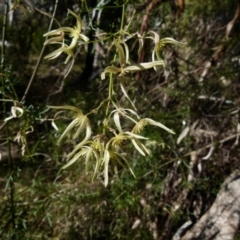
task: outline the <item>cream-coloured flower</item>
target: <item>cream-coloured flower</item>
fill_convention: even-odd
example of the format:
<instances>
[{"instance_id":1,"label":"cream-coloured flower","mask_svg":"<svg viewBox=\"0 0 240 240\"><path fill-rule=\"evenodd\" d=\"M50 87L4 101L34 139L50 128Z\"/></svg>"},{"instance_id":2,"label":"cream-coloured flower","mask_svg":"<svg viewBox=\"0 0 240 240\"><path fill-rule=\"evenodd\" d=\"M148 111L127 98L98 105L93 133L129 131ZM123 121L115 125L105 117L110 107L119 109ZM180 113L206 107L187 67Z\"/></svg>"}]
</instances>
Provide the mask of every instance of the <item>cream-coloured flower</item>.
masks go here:
<instances>
[{"instance_id":1,"label":"cream-coloured flower","mask_svg":"<svg viewBox=\"0 0 240 240\"><path fill-rule=\"evenodd\" d=\"M149 118L143 118L145 119L141 119L134 127L132 131L135 134L139 134L143 129L146 125L151 125L159 127L167 131L172 134L175 134L172 130L167 127L159 122L153 120Z\"/></svg>"},{"instance_id":2,"label":"cream-coloured flower","mask_svg":"<svg viewBox=\"0 0 240 240\"><path fill-rule=\"evenodd\" d=\"M79 145L75 146L73 151L67 155L68 163L61 168L64 169L70 166L78 160L81 159L85 160L85 165L86 171L87 173L92 170L93 170L93 175L92 179L94 179L99 175L104 164L105 156L104 150L105 144L104 138L103 140L101 136L99 138L97 135L93 141L86 141L83 145ZM94 163L96 164L92 164L92 161L96 162Z\"/></svg>"},{"instance_id":3,"label":"cream-coloured flower","mask_svg":"<svg viewBox=\"0 0 240 240\"><path fill-rule=\"evenodd\" d=\"M114 110L110 113L109 117L110 119L113 114L113 120L119 132L122 132L122 129L120 121L120 117L122 117L126 119L128 119L133 122L136 123L138 122L130 116L128 115L131 114L137 118L138 119L140 119L137 113L131 109L127 108L118 108Z\"/></svg>"},{"instance_id":4,"label":"cream-coloured flower","mask_svg":"<svg viewBox=\"0 0 240 240\"><path fill-rule=\"evenodd\" d=\"M159 122L157 122L149 118L143 118L145 119L141 119L134 127L132 131L133 134L138 134L143 130L146 125L151 125L159 127L169 132L170 133L174 134L174 132L170 129L168 128L164 125ZM139 154L140 152L143 156L148 155L151 153L149 151L143 143L140 142L138 138L136 138L132 140L132 142L135 147L138 150Z\"/></svg>"},{"instance_id":5,"label":"cream-coloured flower","mask_svg":"<svg viewBox=\"0 0 240 240\"><path fill-rule=\"evenodd\" d=\"M77 16L74 12L69 9L68 8L68 13L69 13L76 18L76 26L72 28L70 27L60 27L59 29L53 30L43 35L44 37L55 36L59 36L59 40L58 37L54 37L54 39L50 39L45 42L45 45L50 43L52 44L62 40L61 38L66 34L68 34L72 39L71 44L67 47L70 49L72 49L76 47L78 43L79 40L83 40L84 42L88 42L89 40L89 38L82 34L81 35L82 27L82 22L79 16Z\"/></svg>"},{"instance_id":6,"label":"cream-coloured flower","mask_svg":"<svg viewBox=\"0 0 240 240\"><path fill-rule=\"evenodd\" d=\"M135 72L142 71L153 68L157 66L165 66L165 64L163 60L156 61L152 62L141 63L128 66L126 66L130 64L129 61L129 50L127 44L124 42L120 42L120 43L115 39L113 43L117 49L119 57L119 61L120 67L113 66L109 66L105 68L105 69L101 74L101 79L104 80L106 75L106 73L115 74L119 73L120 79L120 86L123 93L128 100L134 108L136 111L136 108L134 104L131 100L126 91L123 84L124 79L123 78L127 73L131 72Z\"/></svg>"},{"instance_id":7,"label":"cream-coloured flower","mask_svg":"<svg viewBox=\"0 0 240 240\"><path fill-rule=\"evenodd\" d=\"M44 57L44 59L46 59L51 60L56 58L62 54L62 53L66 53L67 55L67 57L64 63L67 64L72 57L73 59L74 55L72 49L69 48L68 45L67 45L63 43L59 43L57 44L62 44L62 46L53 52Z\"/></svg>"},{"instance_id":8,"label":"cream-coloured flower","mask_svg":"<svg viewBox=\"0 0 240 240\"><path fill-rule=\"evenodd\" d=\"M130 72L134 72L146 70L157 66L165 66L165 64L163 60L156 61L150 62L141 63L128 66L127 66L129 63L129 50L127 44L123 42L119 43L115 38L114 43L118 51L120 67L113 66L109 66L105 68L101 75L101 79L104 80L105 78L106 73L111 73L115 74L119 73L119 76L123 76ZM123 45L125 49L125 52L122 46Z\"/></svg>"},{"instance_id":9,"label":"cream-coloured flower","mask_svg":"<svg viewBox=\"0 0 240 240\"><path fill-rule=\"evenodd\" d=\"M184 44L173 39L174 38L168 38L170 37L160 39L160 35L153 31L151 31L149 32L153 34L153 37L148 37L153 40L155 46L152 52L152 60L154 63L155 59L155 54L157 58L157 61L161 61L162 60L160 56L160 52L165 45L168 44L173 44L179 46L183 46ZM154 69L156 70L156 68L154 65Z\"/></svg>"},{"instance_id":10,"label":"cream-coloured flower","mask_svg":"<svg viewBox=\"0 0 240 240\"><path fill-rule=\"evenodd\" d=\"M74 63L74 55L73 51L76 46L77 48L77 46L81 40L86 43L89 41L89 38L81 33L82 29L82 23L80 17L75 14L74 12L69 9L68 8L68 13L69 13L76 18L76 26L72 28L68 27L60 27L59 29L53 30L45 34L44 33L44 37L49 37L53 36L53 37L47 40L44 44L44 45L53 44L61 44L62 46L53 52L44 57L46 58L45 59L51 60L56 58L60 56L63 53L67 54L67 57L64 63L67 64L71 58L73 60L72 61L67 72L64 77L66 77L70 71ZM64 37L67 33L72 39L70 44L68 46L64 41Z\"/></svg>"},{"instance_id":11,"label":"cream-coloured flower","mask_svg":"<svg viewBox=\"0 0 240 240\"><path fill-rule=\"evenodd\" d=\"M86 132L85 138L77 145L81 144L82 145L87 141L88 141L91 136L92 133L90 123L88 117L82 113L82 111L76 107L72 106L47 106L50 108L64 110L70 110L75 112L75 115L73 120L68 126L62 134L58 141L59 142L72 130L76 127L78 127L74 135L73 134L73 139L75 139L83 132L84 128Z\"/></svg>"}]
</instances>

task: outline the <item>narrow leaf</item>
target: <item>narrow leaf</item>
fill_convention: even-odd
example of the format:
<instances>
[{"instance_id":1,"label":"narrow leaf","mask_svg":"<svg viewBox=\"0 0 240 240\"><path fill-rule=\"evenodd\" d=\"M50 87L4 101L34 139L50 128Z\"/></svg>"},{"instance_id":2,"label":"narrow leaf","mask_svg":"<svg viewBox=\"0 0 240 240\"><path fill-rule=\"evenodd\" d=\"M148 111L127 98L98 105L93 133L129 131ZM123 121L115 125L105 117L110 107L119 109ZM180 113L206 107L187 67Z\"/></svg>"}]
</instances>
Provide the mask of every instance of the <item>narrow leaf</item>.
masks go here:
<instances>
[{"instance_id":1,"label":"narrow leaf","mask_svg":"<svg viewBox=\"0 0 240 240\"><path fill-rule=\"evenodd\" d=\"M76 23L77 27L77 29L79 32L80 33L82 29L82 23L80 17L74 13L74 12L69 9L68 8L68 13L69 13L75 17L77 21Z\"/></svg>"}]
</instances>

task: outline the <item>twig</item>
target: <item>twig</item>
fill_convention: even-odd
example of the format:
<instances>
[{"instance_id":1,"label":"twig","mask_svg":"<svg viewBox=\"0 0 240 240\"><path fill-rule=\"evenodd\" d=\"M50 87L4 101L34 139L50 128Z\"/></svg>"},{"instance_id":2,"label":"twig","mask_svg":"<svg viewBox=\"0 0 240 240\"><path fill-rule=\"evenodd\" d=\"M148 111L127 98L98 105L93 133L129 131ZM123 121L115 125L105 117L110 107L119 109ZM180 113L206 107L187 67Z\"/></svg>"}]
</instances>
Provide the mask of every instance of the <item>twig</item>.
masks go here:
<instances>
[{"instance_id":1,"label":"twig","mask_svg":"<svg viewBox=\"0 0 240 240\"><path fill-rule=\"evenodd\" d=\"M45 45L43 45L41 52L38 59L37 63L33 72L30 80L24 94L22 98L21 103L24 103L25 100L31 86L38 70L40 65L40 63L42 59L45 48ZM49 26L48 33L51 29L53 24L54 18L55 17L58 3L58 0L56 0L55 3L54 9L53 12L53 18L52 18Z\"/></svg>"}]
</instances>

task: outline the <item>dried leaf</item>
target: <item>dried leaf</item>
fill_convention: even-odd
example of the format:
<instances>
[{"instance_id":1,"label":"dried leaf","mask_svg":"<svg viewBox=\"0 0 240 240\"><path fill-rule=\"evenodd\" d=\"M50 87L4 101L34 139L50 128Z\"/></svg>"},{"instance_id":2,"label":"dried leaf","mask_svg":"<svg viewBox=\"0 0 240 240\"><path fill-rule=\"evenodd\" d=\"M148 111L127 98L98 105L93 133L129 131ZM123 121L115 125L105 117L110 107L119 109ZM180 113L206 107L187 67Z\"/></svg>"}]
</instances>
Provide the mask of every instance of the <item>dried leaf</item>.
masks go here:
<instances>
[{"instance_id":1,"label":"dried leaf","mask_svg":"<svg viewBox=\"0 0 240 240\"><path fill-rule=\"evenodd\" d=\"M188 125L185 129L184 127L184 129L179 136L177 140L177 144L179 144L188 134L190 129Z\"/></svg>"}]
</instances>

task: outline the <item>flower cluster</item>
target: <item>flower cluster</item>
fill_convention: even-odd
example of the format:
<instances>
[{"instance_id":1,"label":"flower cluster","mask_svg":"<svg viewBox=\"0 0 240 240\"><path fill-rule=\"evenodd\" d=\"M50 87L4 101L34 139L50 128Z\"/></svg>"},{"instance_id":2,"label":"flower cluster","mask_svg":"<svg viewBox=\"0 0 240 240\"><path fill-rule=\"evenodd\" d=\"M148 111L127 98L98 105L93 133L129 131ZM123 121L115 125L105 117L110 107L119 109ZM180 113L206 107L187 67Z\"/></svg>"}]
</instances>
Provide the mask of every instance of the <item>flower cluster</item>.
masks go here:
<instances>
[{"instance_id":1,"label":"flower cluster","mask_svg":"<svg viewBox=\"0 0 240 240\"><path fill-rule=\"evenodd\" d=\"M60 137L58 141L59 142L72 130L76 131L72 138L75 139L85 130L85 138L78 144L74 148L67 156L68 162L63 168L64 169L71 165L81 158L85 159L86 172L88 172L91 165L91 160L95 160L93 179L100 175L104 175L104 185L107 186L109 179L108 175L110 160L114 167L115 171L117 171L117 165L119 165L129 169L131 173L135 176L133 170L131 169L130 164L124 153L123 146L126 141L130 141L138 152L142 155L145 156L150 154L150 152L142 142L142 140L147 140L149 139L140 135L140 133L146 125L151 125L159 127L173 134L173 131L162 124L151 119L147 118L140 119L136 112L131 109L118 108L112 111L109 115L109 119L105 123L108 130L108 134L104 133L94 136L91 140L92 132L89 120L87 116L83 114L81 110L73 106L48 106L51 108L62 110L70 110L75 112L74 118ZM121 124L121 118L127 119L131 122L133 126L131 131L124 130ZM114 126L110 123L112 120ZM111 133L112 137L108 138Z\"/></svg>"},{"instance_id":2,"label":"flower cluster","mask_svg":"<svg viewBox=\"0 0 240 240\"><path fill-rule=\"evenodd\" d=\"M171 44L180 45L180 43L171 38L165 38L161 39L157 33L151 31L142 37L139 33L128 35L128 39L122 40L120 36L111 43L116 49L119 64L115 65L107 66L101 74L101 79L104 80L109 73L109 94L108 98L102 101L99 107L86 114L76 107L72 106L48 106L51 108L62 110L69 110L75 113L71 122L60 137L59 142L72 131L76 131L72 138L75 139L84 134L83 140L76 144L71 152L67 156L68 163L62 167L65 169L80 159L84 159L87 172L93 169L93 179L103 174L104 180L104 185L107 186L109 181L109 166L113 167L116 173L119 165L128 169L134 176L134 173L130 166L131 165L127 157L125 147L127 142L131 143L133 146L141 155L146 156L151 154L144 141L149 139L140 134L146 125L152 125L161 128L174 135L174 132L161 123L148 118L139 118L136 107L128 95L123 85L125 76L130 73L147 70L152 68L156 70L160 66L165 67L165 62L160 57L160 52L166 44ZM81 34L82 26L81 19L74 13L70 10L67 11L76 18L77 23L75 28L63 27L52 31L44 35L45 37L54 36L45 42L45 44L59 44L62 46L45 57L47 59L52 59L56 58L64 52L68 55L65 63L68 63L71 58L74 62L73 49L78 45L80 40L86 44L89 40L85 35ZM152 40L154 44L152 55L152 61L135 64L131 64L129 60L129 49L127 44L127 40L136 35L139 43L139 51L143 48L144 44L143 38L147 38ZM99 109L103 107L106 102L107 104L105 117L102 122L102 133L92 136L92 130L88 115L97 113ZM114 92L113 75L118 75L120 85L122 92L131 104L134 109L121 107L114 96ZM64 41L65 34L67 34L73 39L68 46ZM55 129L58 130L55 122L56 118L62 111L56 114L52 124Z\"/></svg>"}]
</instances>

